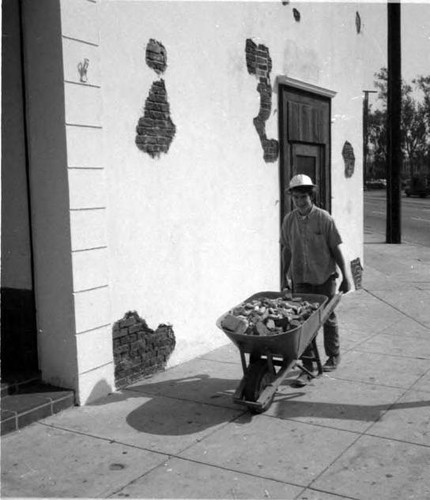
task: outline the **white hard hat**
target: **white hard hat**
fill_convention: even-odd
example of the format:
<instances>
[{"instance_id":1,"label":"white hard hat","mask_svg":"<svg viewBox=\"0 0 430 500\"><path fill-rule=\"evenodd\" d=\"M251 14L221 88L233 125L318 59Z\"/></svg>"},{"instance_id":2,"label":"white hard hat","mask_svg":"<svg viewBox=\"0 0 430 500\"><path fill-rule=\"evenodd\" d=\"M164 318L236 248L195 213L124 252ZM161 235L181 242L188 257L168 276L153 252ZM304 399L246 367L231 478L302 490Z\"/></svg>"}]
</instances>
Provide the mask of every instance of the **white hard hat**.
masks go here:
<instances>
[{"instance_id":1,"label":"white hard hat","mask_svg":"<svg viewBox=\"0 0 430 500\"><path fill-rule=\"evenodd\" d=\"M302 187L315 187L310 177L306 175L302 174L298 174L298 175L293 176L290 182L288 189L288 191L290 191L295 188Z\"/></svg>"}]
</instances>

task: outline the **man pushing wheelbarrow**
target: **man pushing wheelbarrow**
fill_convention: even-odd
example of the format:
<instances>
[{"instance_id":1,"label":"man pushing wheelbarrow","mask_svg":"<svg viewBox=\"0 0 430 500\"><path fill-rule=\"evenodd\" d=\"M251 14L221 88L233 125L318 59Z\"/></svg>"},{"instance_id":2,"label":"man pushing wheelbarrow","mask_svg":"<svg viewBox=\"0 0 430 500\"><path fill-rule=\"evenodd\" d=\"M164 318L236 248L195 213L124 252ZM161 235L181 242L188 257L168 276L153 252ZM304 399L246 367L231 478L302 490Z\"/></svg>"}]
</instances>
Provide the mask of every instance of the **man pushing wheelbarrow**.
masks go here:
<instances>
[{"instance_id":1,"label":"man pushing wheelbarrow","mask_svg":"<svg viewBox=\"0 0 430 500\"><path fill-rule=\"evenodd\" d=\"M346 272L345 260L340 246L342 240L333 218L328 212L314 205L316 187L309 176L298 174L291 179L288 190L295 208L285 216L282 224L281 235L283 279L282 287L287 289L290 276L293 294L319 294L327 296L330 301L336 294L337 265L342 275L342 280L338 292L346 293L352 288ZM334 310L323 325L324 347L327 358L322 370L328 372L336 369L340 361L340 350L338 324ZM302 387L308 384L314 371L312 345L310 344L304 352L301 358L304 370L293 383L297 387Z\"/></svg>"},{"instance_id":2,"label":"man pushing wheelbarrow","mask_svg":"<svg viewBox=\"0 0 430 500\"><path fill-rule=\"evenodd\" d=\"M340 362L339 335L336 317L334 310L340 299L341 294L349 291L351 287L346 272L345 261L340 248L342 241L333 219L328 212L314 206L315 186L307 175L296 175L291 180L288 190L292 197L295 209L286 216L282 225L281 236L283 267L282 292L269 291L256 293L220 317L216 323L239 349L244 376L233 396L235 403L247 406L254 414L266 411L273 402L277 389L290 372L299 366L302 372L295 381L295 386L304 387L314 376L314 362L317 367L317 374L335 369ZM320 360L316 341L317 333L322 325L324 332L324 346L328 358L323 368ZM339 293L336 293L337 265L343 275ZM292 291L287 289L288 277L291 277Z\"/></svg>"}]
</instances>

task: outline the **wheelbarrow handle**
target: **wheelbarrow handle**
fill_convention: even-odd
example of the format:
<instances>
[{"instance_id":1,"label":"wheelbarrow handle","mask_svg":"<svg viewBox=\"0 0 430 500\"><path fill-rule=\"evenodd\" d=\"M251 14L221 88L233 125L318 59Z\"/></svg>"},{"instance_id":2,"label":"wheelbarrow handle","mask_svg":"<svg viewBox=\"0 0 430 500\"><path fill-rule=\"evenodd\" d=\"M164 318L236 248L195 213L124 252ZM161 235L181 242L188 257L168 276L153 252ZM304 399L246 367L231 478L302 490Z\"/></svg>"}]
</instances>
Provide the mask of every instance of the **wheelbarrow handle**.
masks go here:
<instances>
[{"instance_id":1,"label":"wheelbarrow handle","mask_svg":"<svg viewBox=\"0 0 430 500\"><path fill-rule=\"evenodd\" d=\"M323 310L321 314L321 324L325 323L326 321L337 306L340 301L343 294L343 292L338 292L338 293L334 295L330 301L327 304Z\"/></svg>"}]
</instances>

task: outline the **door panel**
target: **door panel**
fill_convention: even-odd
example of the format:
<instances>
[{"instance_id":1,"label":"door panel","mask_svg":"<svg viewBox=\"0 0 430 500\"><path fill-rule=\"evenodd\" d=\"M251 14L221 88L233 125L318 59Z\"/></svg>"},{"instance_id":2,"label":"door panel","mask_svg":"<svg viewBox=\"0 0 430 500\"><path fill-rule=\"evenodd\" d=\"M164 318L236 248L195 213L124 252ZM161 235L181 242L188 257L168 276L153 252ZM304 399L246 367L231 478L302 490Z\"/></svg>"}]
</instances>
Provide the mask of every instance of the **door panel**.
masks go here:
<instances>
[{"instance_id":1,"label":"door panel","mask_svg":"<svg viewBox=\"0 0 430 500\"><path fill-rule=\"evenodd\" d=\"M328 141L327 132L327 128L324 124L324 119L325 111L324 107L317 107L313 106L309 103L300 103L288 101L287 108L288 106L288 140L291 142L297 141L311 143L324 143Z\"/></svg>"},{"instance_id":2,"label":"door panel","mask_svg":"<svg viewBox=\"0 0 430 500\"><path fill-rule=\"evenodd\" d=\"M329 211L331 210L331 191L330 186L331 182L330 167L330 113L331 103L330 98L313 94L309 92L284 85L280 85L279 89L280 129L280 180L281 220L291 209L290 200L285 191L292 176L297 173L307 173L318 187L318 205Z\"/></svg>"},{"instance_id":3,"label":"door panel","mask_svg":"<svg viewBox=\"0 0 430 500\"><path fill-rule=\"evenodd\" d=\"M324 182L321 167L324 163L324 147L320 145L296 144L292 144L291 150L292 154L291 162L292 168L292 176L299 174L304 174L309 176L317 186L316 199L316 204L320 205L322 199L324 199Z\"/></svg>"}]
</instances>

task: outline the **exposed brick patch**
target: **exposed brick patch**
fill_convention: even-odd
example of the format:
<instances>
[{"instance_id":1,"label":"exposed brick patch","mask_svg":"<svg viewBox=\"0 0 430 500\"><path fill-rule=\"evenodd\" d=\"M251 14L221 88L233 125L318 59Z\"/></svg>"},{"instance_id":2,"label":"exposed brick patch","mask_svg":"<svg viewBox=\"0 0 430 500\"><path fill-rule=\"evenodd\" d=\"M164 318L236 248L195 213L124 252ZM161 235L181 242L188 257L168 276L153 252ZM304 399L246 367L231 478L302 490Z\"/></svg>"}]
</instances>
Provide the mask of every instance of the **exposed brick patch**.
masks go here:
<instances>
[{"instance_id":1,"label":"exposed brick patch","mask_svg":"<svg viewBox=\"0 0 430 500\"><path fill-rule=\"evenodd\" d=\"M146 50L146 62L148 66L154 70L157 74L161 74L165 72L167 65L167 53L165 47L159 42L153 39L150 39L147 45Z\"/></svg>"},{"instance_id":2,"label":"exposed brick patch","mask_svg":"<svg viewBox=\"0 0 430 500\"><path fill-rule=\"evenodd\" d=\"M248 72L250 74L256 74L256 64L257 66L256 56L257 46L251 39L247 39L246 42L245 53L246 51L246 60Z\"/></svg>"},{"instance_id":3,"label":"exposed brick patch","mask_svg":"<svg viewBox=\"0 0 430 500\"><path fill-rule=\"evenodd\" d=\"M351 261L350 264L351 272L356 290L358 290L362 288L363 267L362 267L359 256L357 258Z\"/></svg>"},{"instance_id":4,"label":"exposed brick patch","mask_svg":"<svg viewBox=\"0 0 430 500\"><path fill-rule=\"evenodd\" d=\"M349 178L353 175L355 167L355 156L353 147L350 142L346 141L345 142L342 151L342 155L344 162L344 167L345 177Z\"/></svg>"},{"instance_id":5,"label":"exposed brick patch","mask_svg":"<svg viewBox=\"0 0 430 500\"><path fill-rule=\"evenodd\" d=\"M152 158L159 157L161 153L167 153L175 135L176 131L176 127L171 118L167 92L164 79L153 82L145 102L144 111L144 115L139 120L136 129L136 134L135 143L140 150L150 155ZM159 75L165 72L167 65L167 54L166 50L162 44L154 39L150 39L146 48L146 64Z\"/></svg>"},{"instance_id":6,"label":"exposed brick patch","mask_svg":"<svg viewBox=\"0 0 430 500\"><path fill-rule=\"evenodd\" d=\"M259 82L257 86L257 90L260 95L260 107L258 115L252 120L260 139L263 150L263 157L266 162L273 162L277 160L279 152L279 144L277 140L273 139L268 139L265 128L265 123L270 116L272 105L272 88L270 80L270 73L272 69L272 62L268 48L261 44L257 46L251 39L247 39L245 48L247 69L250 74L256 75Z\"/></svg>"},{"instance_id":7,"label":"exposed brick patch","mask_svg":"<svg viewBox=\"0 0 430 500\"><path fill-rule=\"evenodd\" d=\"M115 371L115 380L116 388L122 388L147 376L165 369L168 358L175 348L176 342L172 326L160 324L155 331L149 328L145 320L141 318L134 310L125 314L123 318L115 323L113 327L113 347Z\"/></svg>"},{"instance_id":8,"label":"exposed brick patch","mask_svg":"<svg viewBox=\"0 0 430 500\"><path fill-rule=\"evenodd\" d=\"M137 135L135 141L138 148L147 153L152 157L157 157L162 153L167 153L176 131L176 126L172 121L170 115L170 107L167 98L167 94L164 79L159 81L154 81L152 85L145 103L144 112L144 116L139 119L136 129Z\"/></svg>"}]
</instances>

